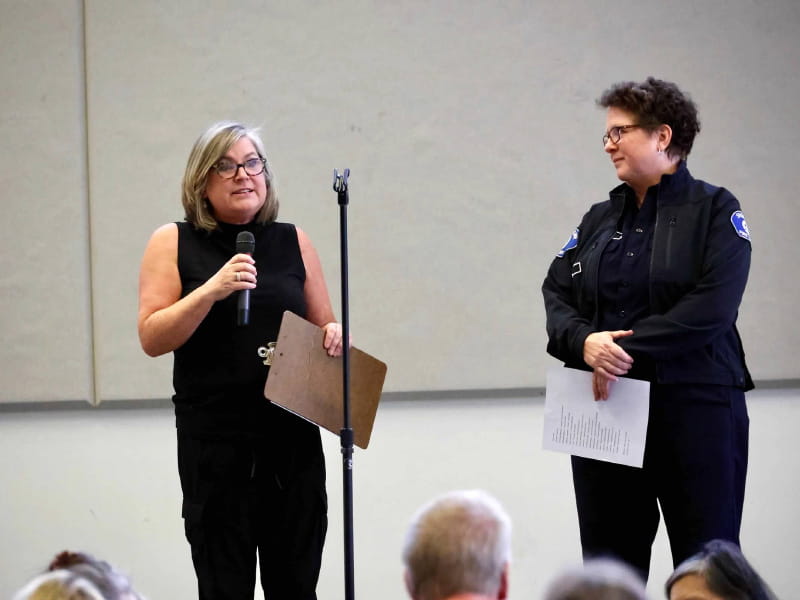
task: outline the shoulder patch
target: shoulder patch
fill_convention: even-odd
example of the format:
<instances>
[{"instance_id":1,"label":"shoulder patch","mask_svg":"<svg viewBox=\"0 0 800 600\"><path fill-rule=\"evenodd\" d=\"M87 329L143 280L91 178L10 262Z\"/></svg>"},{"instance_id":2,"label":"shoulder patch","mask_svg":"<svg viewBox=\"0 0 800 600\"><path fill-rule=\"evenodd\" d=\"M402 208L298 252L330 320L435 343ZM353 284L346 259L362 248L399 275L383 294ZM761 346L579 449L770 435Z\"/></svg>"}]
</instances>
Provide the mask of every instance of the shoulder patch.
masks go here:
<instances>
[{"instance_id":1,"label":"shoulder patch","mask_svg":"<svg viewBox=\"0 0 800 600\"><path fill-rule=\"evenodd\" d=\"M734 211L730 218L733 227L736 233L742 238L750 241L750 233L744 216L741 210Z\"/></svg>"},{"instance_id":2,"label":"shoulder patch","mask_svg":"<svg viewBox=\"0 0 800 600\"><path fill-rule=\"evenodd\" d=\"M578 243L579 235L579 228L576 228L562 248L556 255L557 258L563 258L566 252L576 247Z\"/></svg>"}]
</instances>

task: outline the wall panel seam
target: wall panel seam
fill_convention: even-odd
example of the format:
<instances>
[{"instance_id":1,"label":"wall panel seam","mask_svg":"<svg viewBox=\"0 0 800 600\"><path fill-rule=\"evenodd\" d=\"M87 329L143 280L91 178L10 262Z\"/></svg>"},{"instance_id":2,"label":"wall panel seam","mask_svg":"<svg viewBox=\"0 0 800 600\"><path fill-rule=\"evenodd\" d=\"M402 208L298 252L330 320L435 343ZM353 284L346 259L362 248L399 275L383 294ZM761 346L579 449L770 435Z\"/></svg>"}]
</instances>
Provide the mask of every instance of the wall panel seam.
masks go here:
<instances>
[{"instance_id":1,"label":"wall panel seam","mask_svg":"<svg viewBox=\"0 0 800 600\"><path fill-rule=\"evenodd\" d=\"M97 395L98 383L96 347L95 305L94 298L94 268L93 245L92 210L92 193L89 144L90 138L90 124L88 73L87 9L86 4L87 0L81 0L80 4L81 14L80 18L82 63L83 121L84 169L87 237L86 235L88 293L87 298L88 305L89 349L90 388L88 402L93 405L100 404Z\"/></svg>"}]
</instances>

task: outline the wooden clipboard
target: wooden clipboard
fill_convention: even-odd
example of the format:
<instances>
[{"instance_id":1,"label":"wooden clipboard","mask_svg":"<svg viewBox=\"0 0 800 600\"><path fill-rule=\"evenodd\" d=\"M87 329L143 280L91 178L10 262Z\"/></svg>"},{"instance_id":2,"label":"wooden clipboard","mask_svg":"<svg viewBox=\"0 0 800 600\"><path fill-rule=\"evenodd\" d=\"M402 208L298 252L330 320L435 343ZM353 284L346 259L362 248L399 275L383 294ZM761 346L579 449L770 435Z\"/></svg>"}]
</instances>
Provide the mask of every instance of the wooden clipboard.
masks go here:
<instances>
[{"instance_id":1,"label":"wooden clipboard","mask_svg":"<svg viewBox=\"0 0 800 600\"><path fill-rule=\"evenodd\" d=\"M282 320L264 392L265 397L273 403L338 435L343 427L343 378L342 357L329 357L323 346L324 330L289 311L285 311ZM386 364L351 345L350 350L350 412L355 444L365 450L368 446L387 369Z\"/></svg>"}]
</instances>

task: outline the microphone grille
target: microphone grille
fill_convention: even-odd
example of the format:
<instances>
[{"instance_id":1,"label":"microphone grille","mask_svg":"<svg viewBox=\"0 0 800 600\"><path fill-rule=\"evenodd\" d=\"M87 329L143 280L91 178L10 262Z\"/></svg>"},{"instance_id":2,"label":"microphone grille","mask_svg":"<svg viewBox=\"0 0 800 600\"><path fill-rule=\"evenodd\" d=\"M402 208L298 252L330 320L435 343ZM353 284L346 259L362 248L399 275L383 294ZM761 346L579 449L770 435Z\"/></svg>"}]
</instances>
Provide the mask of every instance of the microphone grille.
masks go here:
<instances>
[{"instance_id":1,"label":"microphone grille","mask_svg":"<svg viewBox=\"0 0 800 600\"><path fill-rule=\"evenodd\" d=\"M236 253L243 253L252 254L255 247L255 239L253 233L249 231L240 231L236 238Z\"/></svg>"}]
</instances>

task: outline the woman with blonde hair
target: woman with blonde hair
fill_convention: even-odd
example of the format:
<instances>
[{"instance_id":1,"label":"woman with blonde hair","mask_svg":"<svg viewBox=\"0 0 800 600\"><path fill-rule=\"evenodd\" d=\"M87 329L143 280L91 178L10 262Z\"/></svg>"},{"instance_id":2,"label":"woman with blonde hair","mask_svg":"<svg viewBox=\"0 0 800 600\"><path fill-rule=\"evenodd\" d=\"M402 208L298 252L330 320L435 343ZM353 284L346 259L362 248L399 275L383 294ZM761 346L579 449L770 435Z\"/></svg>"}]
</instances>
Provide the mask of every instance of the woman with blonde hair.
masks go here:
<instances>
[{"instance_id":1,"label":"woman with blonde hair","mask_svg":"<svg viewBox=\"0 0 800 600\"><path fill-rule=\"evenodd\" d=\"M257 131L236 122L225 122L213 125L194 143L184 172L182 198L185 221L166 224L153 233L145 251L140 272L138 332L143 350L150 356L174 353L173 382L178 444L178 467L183 495L182 515L196 573L200 599L253 599L258 556L265 597L314 600L327 524L324 457L318 427L266 401L263 392L269 369L269 348L274 346L284 311L289 310L324 329L324 347L331 356L341 355L342 330L333 313L319 258L308 236L296 225L277 222L278 204L274 174ZM243 309L236 300L245 292L250 296L249 319L240 319Z\"/></svg>"}]
</instances>

